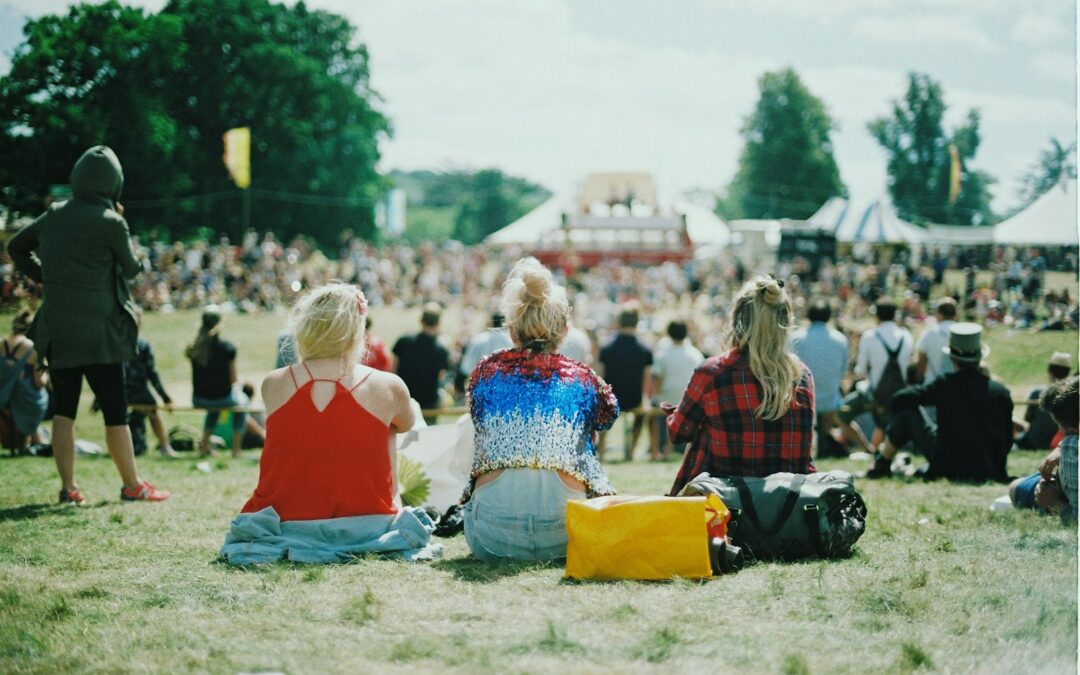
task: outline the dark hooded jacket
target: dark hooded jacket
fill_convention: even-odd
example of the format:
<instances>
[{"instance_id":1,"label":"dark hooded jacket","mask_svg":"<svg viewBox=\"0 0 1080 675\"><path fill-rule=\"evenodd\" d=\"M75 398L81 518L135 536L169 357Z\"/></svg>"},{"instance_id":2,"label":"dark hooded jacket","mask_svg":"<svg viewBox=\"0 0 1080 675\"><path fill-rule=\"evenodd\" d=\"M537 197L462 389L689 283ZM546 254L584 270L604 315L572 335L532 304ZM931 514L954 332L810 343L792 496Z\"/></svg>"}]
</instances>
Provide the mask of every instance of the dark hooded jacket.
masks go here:
<instances>
[{"instance_id":1,"label":"dark hooded jacket","mask_svg":"<svg viewBox=\"0 0 1080 675\"><path fill-rule=\"evenodd\" d=\"M71 174L72 199L55 205L9 240L8 251L17 269L44 286L44 298L29 332L37 350L52 368L69 368L83 365L120 363L134 357L137 337L135 309L126 281L136 276L141 269L132 247L126 222L114 209L123 184L122 168L114 152L106 146L95 146L85 152L75 165Z\"/></svg>"}]
</instances>

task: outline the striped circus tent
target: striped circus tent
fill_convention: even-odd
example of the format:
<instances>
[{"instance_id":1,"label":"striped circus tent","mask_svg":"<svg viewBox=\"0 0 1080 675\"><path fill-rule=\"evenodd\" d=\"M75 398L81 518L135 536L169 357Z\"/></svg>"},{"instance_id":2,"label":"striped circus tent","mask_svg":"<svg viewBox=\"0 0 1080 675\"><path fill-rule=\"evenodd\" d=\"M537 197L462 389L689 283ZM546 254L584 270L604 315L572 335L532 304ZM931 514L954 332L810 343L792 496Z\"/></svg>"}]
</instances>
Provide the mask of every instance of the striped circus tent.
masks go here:
<instances>
[{"instance_id":1,"label":"striped circus tent","mask_svg":"<svg viewBox=\"0 0 1080 675\"><path fill-rule=\"evenodd\" d=\"M856 243L897 243L918 244L926 241L927 235L924 230L899 218L890 204L883 200L860 202L833 196L807 221L811 225L834 234L837 242Z\"/></svg>"}]
</instances>

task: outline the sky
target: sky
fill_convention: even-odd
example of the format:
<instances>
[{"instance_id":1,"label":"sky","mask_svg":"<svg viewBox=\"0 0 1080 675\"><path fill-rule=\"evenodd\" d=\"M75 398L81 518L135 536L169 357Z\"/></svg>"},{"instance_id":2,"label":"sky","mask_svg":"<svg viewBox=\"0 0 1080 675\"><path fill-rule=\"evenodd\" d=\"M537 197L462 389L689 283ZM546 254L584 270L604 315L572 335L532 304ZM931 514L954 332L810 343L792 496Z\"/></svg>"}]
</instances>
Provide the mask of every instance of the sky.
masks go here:
<instances>
[{"instance_id":1,"label":"sky","mask_svg":"<svg viewBox=\"0 0 1080 675\"><path fill-rule=\"evenodd\" d=\"M373 88L383 97L381 108L392 120L395 135L382 143L382 169L496 168L540 182L555 191L570 189L590 171L641 170L654 174L661 196L669 200L691 189L721 190L733 177L743 143L738 130L758 99L757 80L766 71L792 66L825 105L838 127L832 138L842 179L855 199L886 197L886 156L866 130L867 121L890 112L892 101L903 95L909 71L927 73L942 85L947 106L946 127L958 126L972 107L982 112L982 144L972 166L995 176L993 208L1001 213L1016 206L1020 178L1053 136L1067 145L1076 141L1076 20L1073 0L668 0L662 3L639 0L394 0L308 0L307 5L347 15L369 49ZM0 0L0 72L6 72L11 52L20 40L21 17L65 10L67 3L54 0ZM158 10L163 0L132 2Z\"/></svg>"}]
</instances>

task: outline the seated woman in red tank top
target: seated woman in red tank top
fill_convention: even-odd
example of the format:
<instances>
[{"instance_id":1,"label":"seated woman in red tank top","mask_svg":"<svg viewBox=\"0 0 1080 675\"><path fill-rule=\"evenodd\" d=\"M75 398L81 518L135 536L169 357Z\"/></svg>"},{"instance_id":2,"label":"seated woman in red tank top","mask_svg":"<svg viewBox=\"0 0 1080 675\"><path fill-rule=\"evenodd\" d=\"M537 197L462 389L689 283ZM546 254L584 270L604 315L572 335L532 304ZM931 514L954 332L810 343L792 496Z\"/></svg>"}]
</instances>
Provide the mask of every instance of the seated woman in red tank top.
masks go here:
<instances>
[{"instance_id":1,"label":"seated woman in red tank top","mask_svg":"<svg viewBox=\"0 0 1080 675\"><path fill-rule=\"evenodd\" d=\"M415 420L407 387L398 376L360 365L364 344L366 300L355 286L335 282L311 291L293 310L292 327L300 362L273 372L263 381L262 394L267 413L266 441L261 458L259 483L241 512L251 514L272 506L283 522L397 513L400 509L396 476L396 433L411 429Z\"/></svg>"}]
</instances>

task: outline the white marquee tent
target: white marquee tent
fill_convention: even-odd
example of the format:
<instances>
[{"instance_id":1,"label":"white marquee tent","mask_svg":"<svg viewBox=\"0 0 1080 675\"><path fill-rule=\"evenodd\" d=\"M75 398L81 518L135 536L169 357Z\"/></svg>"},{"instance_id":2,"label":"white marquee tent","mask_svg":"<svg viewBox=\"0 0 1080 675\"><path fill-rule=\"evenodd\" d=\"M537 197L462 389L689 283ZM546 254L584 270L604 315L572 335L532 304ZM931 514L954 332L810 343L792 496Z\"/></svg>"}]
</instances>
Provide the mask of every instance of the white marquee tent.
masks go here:
<instances>
[{"instance_id":1,"label":"white marquee tent","mask_svg":"<svg viewBox=\"0 0 1080 675\"><path fill-rule=\"evenodd\" d=\"M1078 242L1077 217L1077 181L1073 179L1063 182L1042 195L1024 210L1010 218L994 226L993 239L995 243L1017 245L1046 245L1077 246Z\"/></svg>"},{"instance_id":2,"label":"white marquee tent","mask_svg":"<svg viewBox=\"0 0 1080 675\"><path fill-rule=\"evenodd\" d=\"M539 243L543 234L561 226L563 214L572 211L575 207L575 199L566 195L555 195L520 218L488 236L485 240L486 244L501 245L519 244L524 245L533 245ZM680 202L675 205L675 211L685 215L688 234L694 246L713 245L726 245L730 238L730 231L726 223L717 216L708 208L693 204Z\"/></svg>"},{"instance_id":3,"label":"white marquee tent","mask_svg":"<svg viewBox=\"0 0 1080 675\"><path fill-rule=\"evenodd\" d=\"M891 205L883 200L863 202L834 197L828 200L807 222L812 226L834 233L838 242L855 243L899 243L918 244L925 241L926 235L924 230L899 218Z\"/></svg>"}]
</instances>

